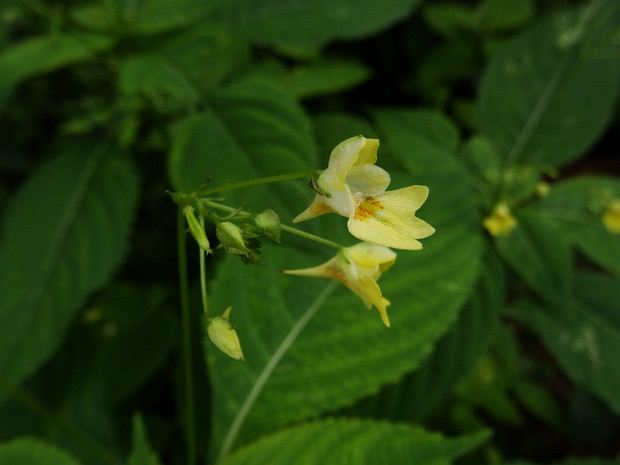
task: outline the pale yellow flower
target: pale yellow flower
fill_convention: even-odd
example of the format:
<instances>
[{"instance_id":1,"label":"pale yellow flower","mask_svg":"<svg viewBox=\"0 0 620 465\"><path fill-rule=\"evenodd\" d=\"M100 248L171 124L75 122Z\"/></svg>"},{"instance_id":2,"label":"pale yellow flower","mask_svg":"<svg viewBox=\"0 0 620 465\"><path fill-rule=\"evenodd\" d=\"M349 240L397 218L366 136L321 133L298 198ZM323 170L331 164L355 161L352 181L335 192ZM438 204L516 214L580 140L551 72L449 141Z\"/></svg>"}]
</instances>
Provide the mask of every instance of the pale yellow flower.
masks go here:
<instances>
[{"instance_id":1,"label":"pale yellow flower","mask_svg":"<svg viewBox=\"0 0 620 465\"><path fill-rule=\"evenodd\" d=\"M353 246L341 249L336 256L321 265L315 267L297 270L283 270L284 273L302 276L324 277L338 280L359 296L369 309L374 305L378 310L385 325L390 326L386 308L391 303L384 298L376 281L382 273L394 264L396 257L396 253L386 247L366 242L362 242Z\"/></svg>"},{"instance_id":2,"label":"pale yellow flower","mask_svg":"<svg viewBox=\"0 0 620 465\"><path fill-rule=\"evenodd\" d=\"M335 147L330 156L328 166L317 179L316 186L319 191L311 205L292 221L299 222L327 213L337 213L348 218L348 228L351 234L359 239L381 245L400 249L417 250L422 248L422 244L417 240L427 237L434 233L434 228L424 221L416 217L415 213L425 201L428 196L428 188L424 186L412 186L392 191L386 191L391 181L389 173L376 165L379 143L378 139L367 139L362 136L357 136L346 140Z\"/></svg>"},{"instance_id":3,"label":"pale yellow flower","mask_svg":"<svg viewBox=\"0 0 620 465\"><path fill-rule=\"evenodd\" d=\"M517 220L512 214L507 204L503 203L498 203L494 208L492 214L483 220L483 226L488 230L491 235L495 236L508 234L513 229L517 226Z\"/></svg>"},{"instance_id":4,"label":"pale yellow flower","mask_svg":"<svg viewBox=\"0 0 620 465\"><path fill-rule=\"evenodd\" d=\"M620 234L620 199L613 199L610 203L606 211L603 213L602 220L605 226L608 231L614 234Z\"/></svg>"}]
</instances>

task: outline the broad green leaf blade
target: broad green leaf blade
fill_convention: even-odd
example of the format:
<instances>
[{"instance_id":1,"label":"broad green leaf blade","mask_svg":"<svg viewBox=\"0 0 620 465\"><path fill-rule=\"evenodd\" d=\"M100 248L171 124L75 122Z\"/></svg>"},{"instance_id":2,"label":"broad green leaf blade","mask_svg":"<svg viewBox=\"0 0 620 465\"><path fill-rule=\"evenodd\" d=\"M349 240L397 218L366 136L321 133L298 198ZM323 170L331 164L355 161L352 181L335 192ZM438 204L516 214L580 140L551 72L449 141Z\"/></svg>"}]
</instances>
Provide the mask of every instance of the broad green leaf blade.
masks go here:
<instances>
[{"instance_id":1,"label":"broad green leaf blade","mask_svg":"<svg viewBox=\"0 0 620 465\"><path fill-rule=\"evenodd\" d=\"M578 178L566 180L554 185L548 195L537 202L536 207L552 218L579 251L617 277L620 277L620 234L608 229L603 222L603 218L613 199L620 200L620 181L614 178L604 177L584 176Z\"/></svg>"},{"instance_id":2,"label":"broad green leaf blade","mask_svg":"<svg viewBox=\"0 0 620 465\"><path fill-rule=\"evenodd\" d=\"M478 16L479 26L483 31L498 31L515 28L521 26L531 19L534 14L534 4L533 0L522 0L518 2L513 2L510 0L483 0L479 6L479 10L476 12Z\"/></svg>"},{"instance_id":3,"label":"broad green leaf blade","mask_svg":"<svg viewBox=\"0 0 620 465\"><path fill-rule=\"evenodd\" d=\"M474 136L464 144L460 155L460 159L471 174L474 182L481 194L484 205L488 211L491 211L495 201L497 189L499 188L503 179L501 160L491 144L486 138L478 136Z\"/></svg>"},{"instance_id":4,"label":"broad green leaf blade","mask_svg":"<svg viewBox=\"0 0 620 465\"><path fill-rule=\"evenodd\" d=\"M515 214L517 221L517 226L506 234L502 234L494 237L494 242L500 255L526 284L542 298L555 304L563 304L568 297L570 287L573 281L572 258L570 247L566 238L557 227L555 223L532 208L528 208Z\"/></svg>"},{"instance_id":5,"label":"broad green leaf blade","mask_svg":"<svg viewBox=\"0 0 620 465\"><path fill-rule=\"evenodd\" d=\"M0 462L4 465L79 465L80 463L62 450L46 442L36 439L24 437L0 444Z\"/></svg>"},{"instance_id":6,"label":"broad green leaf blade","mask_svg":"<svg viewBox=\"0 0 620 465\"><path fill-rule=\"evenodd\" d=\"M5 382L17 384L34 371L40 363L47 359L60 343L71 320L89 294L104 284L123 258L138 193L137 177L131 164L107 147L84 143L67 148L63 154L42 165L13 198L6 214L3 239L0 246L0 293L3 297L0 304L0 373Z\"/></svg>"},{"instance_id":7,"label":"broad green leaf blade","mask_svg":"<svg viewBox=\"0 0 620 465\"><path fill-rule=\"evenodd\" d=\"M374 417L403 421L413 423L421 421L450 391L459 380L470 372L486 350L498 327L504 288L504 277L501 263L493 251L489 249L483 262L479 279L468 301L459 314L456 322L437 344L432 354L412 373L408 374L397 384L384 387L377 396L364 400L355 408L354 412L362 411L370 413Z\"/></svg>"},{"instance_id":8,"label":"broad green leaf blade","mask_svg":"<svg viewBox=\"0 0 620 465\"><path fill-rule=\"evenodd\" d=\"M141 416L137 415L133 419L133 439L132 450L127 462L127 465L161 465L161 463L154 452L149 442L144 422Z\"/></svg>"},{"instance_id":9,"label":"broad green leaf blade","mask_svg":"<svg viewBox=\"0 0 620 465\"><path fill-rule=\"evenodd\" d=\"M581 9L544 19L509 42L491 61L481 81L477 110L480 129L495 145L498 151L510 165L517 163L562 165L581 155L597 138L606 127L615 106L620 76L620 58L617 41L613 39L620 17L620 3L610 0L591 2Z\"/></svg>"},{"instance_id":10,"label":"broad green leaf blade","mask_svg":"<svg viewBox=\"0 0 620 465\"><path fill-rule=\"evenodd\" d=\"M265 247L260 269L244 266L236 260L228 260L220 267L211 285L210 305L214 313L233 305L232 319L237 328L246 359L245 363L233 363L206 341L206 348L211 362L210 373L214 373L214 448L224 447L224 456L228 448L270 428L341 408L376 392L381 385L395 381L416 367L432 349L432 345L453 321L470 292L478 273L481 249L480 223L471 194L471 186L461 182L463 173L449 155L444 153L445 163L440 170L419 179L401 168L393 173L393 189L425 180L433 185L429 199L417 214L437 228L437 233L424 241L424 250L415 252L399 252L396 264L379 280L383 293L391 302L389 309L391 328L384 327L376 311L368 312L360 299L341 286L325 295L326 281L313 278L283 275L278 271L317 265L331 257L335 252L309 242L283 236L283 248ZM303 228L326 224L316 232L328 238L338 237L346 228L346 219L333 216L299 224ZM286 347L282 345L299 327L305 316L314 312L315 316ZM378 164L385 167L390 157L380 148ZM309 191L305 202L298 205L297 212L306 208L315 193ZM391 131L392 135L405 134L412 129L405 124L404 133ZM419 155L436 156L441 149ZM431 138L427 146L432 147L435 139ZM407 158L408 152L398 157Z\"/></svg>"},{"instance_id":11,"label":"broad green leaf blade","mask_svg":"<svg viewBox=\"0 0 620 465\"><path fill-rule=\"evenodd\" d=\"M171 129L172 147L169 159L170 177L176 189L189 193L210 179L213 187L254 178L315 168L315 148L311 138L309 121L299 106L288 93L269 82L252 80L240 83L213 94L209 99L210 107L203 113L178 121ZM255 208L274 208L289 204L294 199L302 201L301 192L305 192L302 184L288 182L217 194L245 205L251 210ZM280 216L283 221L288 221L299 207L290 206L290 218Z\"/></svg>"},{"instance_id":12,"label":"broad green leaf blade","mask_svg":"<svg viewBox=\"0 0 620 465\"><path fill-rule=\"evenodd\" d=\"M140 33L153 34L171 30L177 28L185 27L205 21L214 7L214 2L207 2L199 0L178 0L171 2L168 0L143 0L138 3L128 2L124 2L125 6L122 12L124 18L136 32Z\"/></svg>"},{"instance_id":13,"label":"broad green leaf blade","mask_svg":"<svg viewBox=\"0 0 620 465\"><path fill-rule=\"evenodd\" d=\"M601 397L616 413L620 413L620 367L617 356L620 351L620 287L617 280L601 275L590 273L580 273L576 276L575 297L573 302L559 310L551 313L542 309L536 308L529 312L535 329L564 370L576 383Z\"/></svg>"},{"instance_id":14,"label":"broad green leaf blade","mask_svg":"<svg viewBox=\"0 0 620 465\"><path fill-rule=\"evenodd\" d=\"M91 57L95 54L112 46L113 42L109 37L91 34L59 34L42 36L29 39L6 48L0 55L0 108L3 106L5 100L10 94L13 87L23 79L54 70L60 67Z\"/></svg>"},{"instance_id":15,"label":"broad green leaf blade","mask_svg":"<svg viewBox=\"0 0 620 465\"><path fill-rule=\"evenodd\" d=\"M123 92L130 95L141 94L156 98L158 102L167 97L177 100L182 104L192 103L196 104L203 96L206 91L213 88L237 66L246 59L249 52L247 44L219 28L200 25L171 34L166 35L165 40L152 41L149 49L139 54L132 54L121 62L118 80L119 86Z\"/></svg>"},{"instance_id":16,"label":"broad green leaf blade","mask_svg":"<svg viewBox=\"0 0 620 465\"><path fill-rule=\"evenodd\" d=\"M330 59L307 65L300 65L281 77L281 81L285 88L295 96L300 99L332 94L350 89L364 82L370 75L370 70L365 66L357 61Z\"/></svg>"},{"instance_id":17,"label":"broad green leaf blade","mask_svg":"<svg viewBox=\"0 0 620 465\"><path fill-rule=\"evenodd\" d=\"M234 3L226 4L220 11L221 17L232 27L255 43L273 45L290 49L296 48L305 49L319 47L333 40L342 39L352 39L364 37L407 17L421 1L417 0L389 0L382 2L380 7L372 0L267 0L241 0Z\"/></svg>"},{"instance_id":18,"label":"broad green leaf blade","mask_svg":"<svg viewBox=\"0 0 620 465\"><path fill-rule=\"evenodd\" d=\"M293 427L263 438L239 451L225 460L221 465L287 465L291 463L309 465L338 465L349 463L374 465L384 463L394 465L411 464L413 459L417 465L446 465L452 463L455 458L482 444L489 435L485 432L454 438L446 438L440 435L407 425L351 419L329 419L318 422Z\"/></svg>"}]
</instances>

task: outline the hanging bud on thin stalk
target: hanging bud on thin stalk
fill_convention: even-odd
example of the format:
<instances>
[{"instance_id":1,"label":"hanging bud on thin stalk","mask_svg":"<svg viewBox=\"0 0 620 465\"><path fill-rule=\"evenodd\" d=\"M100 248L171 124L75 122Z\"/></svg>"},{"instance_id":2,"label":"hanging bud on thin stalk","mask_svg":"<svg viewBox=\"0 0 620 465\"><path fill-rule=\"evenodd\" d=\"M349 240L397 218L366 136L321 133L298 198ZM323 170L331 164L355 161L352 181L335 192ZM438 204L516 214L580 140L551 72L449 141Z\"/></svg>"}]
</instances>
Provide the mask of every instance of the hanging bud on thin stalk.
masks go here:
<instances>
[{"instance_id":1,"label":"hanging bud on thin stalk","mask_svg":"<svg viewBox=\"0 0 620 465\"><path fill-rule=\"evenodd\" d=\"M239 360L244 360L244 358L239 339L233 325L231 324L229 320L232 307L228 307L221 316L217 316L209 320L207 327L208 336L217 348L232 358Z\"/></svg>"}]
</instances>

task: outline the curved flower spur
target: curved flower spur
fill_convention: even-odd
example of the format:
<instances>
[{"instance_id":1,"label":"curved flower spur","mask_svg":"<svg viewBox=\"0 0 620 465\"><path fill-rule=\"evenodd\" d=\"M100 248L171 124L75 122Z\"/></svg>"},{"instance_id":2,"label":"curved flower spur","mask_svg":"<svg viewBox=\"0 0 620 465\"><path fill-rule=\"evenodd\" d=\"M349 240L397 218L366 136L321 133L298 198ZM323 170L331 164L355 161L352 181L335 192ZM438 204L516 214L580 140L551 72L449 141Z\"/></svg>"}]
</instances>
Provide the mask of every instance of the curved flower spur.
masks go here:
<instances>
[{"instance_id":1,"label":"curved flower spur","mask_svg":"<svg viewBox=\"0 0 620 465\"><path fill-rule=\"evenodd\" d=\"M373 306L377 308L385 325L390 326L386 308L391 303L382 296L380 288L376 282L383 272L390 268L395 262L397 254L386 247L366 242L362 242L353 246L341 249L333 258L323 264L310 268L294 270L282 270L287 274L302 276L321 277L334 279L342 283L353 292L358 295L369 309Z\"/></svg>"},{"instance_id":2,"label":"curved flower spur","mask_svg":"<svg viewBox=\"0 0 620 465\"><path fill-rule=\"evenodd\" d=\"M392 191L386 191L391 181L389 173L376 165L379 143L378 139L367 139L360 135L348 139L337 145L331 153L328 165L316 181L317 194L311 205L294 219L294 223L313 218L326 213L337 213L348 218L348 228L350 233L358 239L388 247L410 250L419 250L423 246L418 240L432 235L436 230L424 221L416 217L415 213L425 201L428 196L428 187L416 185Z\"/></svg>"}]
</instances>

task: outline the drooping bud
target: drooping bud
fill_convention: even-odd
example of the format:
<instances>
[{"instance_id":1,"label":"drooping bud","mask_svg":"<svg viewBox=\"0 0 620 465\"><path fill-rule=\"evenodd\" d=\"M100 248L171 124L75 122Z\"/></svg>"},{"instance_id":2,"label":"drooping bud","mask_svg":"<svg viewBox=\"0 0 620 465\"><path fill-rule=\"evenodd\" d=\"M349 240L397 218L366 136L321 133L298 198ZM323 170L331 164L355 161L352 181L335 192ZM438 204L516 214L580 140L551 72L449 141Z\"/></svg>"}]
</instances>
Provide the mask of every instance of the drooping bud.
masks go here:
<instances>
[{"instance_id":1,"label":"drooping bud","mask_svg":"<svg viewBox=\"0 0 620 465\"><path fill-rule=\"evenodd\" d=\"M232 307L228 307L222 315L221 317L217 316L209 320L207 327L208 336L217 348L229 356L240 361L244 359L239 339L233 325L231 324L229 320Z\"/></svg>"},{"instance_id":2,"label":"drooping bud","mask_svg":"<svg viewBox=\"0 0 620 465\"><path fill-rule=\"evenodd\" d=\"M241 229L233 223L229 222L221 222L216 225L216 234L226 253L238 255L243 255L247 256L251 252L247 246L243 237Z\"/></svg>"},{"instance_id":3,"label":"drooping bud","mask_svg":"<svg viewBox=\"0 0 620 465\"><path fill-rule=\"evenodd\" d=\"M258 228L266 235L278 243L280 242L281 228L281 224L278 216L276 212L270 209L266 209L255 217L255 222Z\"/></svg>"},{"instance_id":4,"label":"drooping bud","mask_svg":"<svg viewBox=\"0 0 620 465\"><path fill-rule=\"evenodd\" d=\"M204 228L194 214L194 210L191 206L187 206L184 208L184 212L190 232L198 244L201 249L208 253L211 253L210 245L209 241L206 235Z\"/></svg>"}]
</instances>

